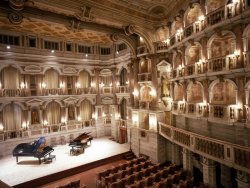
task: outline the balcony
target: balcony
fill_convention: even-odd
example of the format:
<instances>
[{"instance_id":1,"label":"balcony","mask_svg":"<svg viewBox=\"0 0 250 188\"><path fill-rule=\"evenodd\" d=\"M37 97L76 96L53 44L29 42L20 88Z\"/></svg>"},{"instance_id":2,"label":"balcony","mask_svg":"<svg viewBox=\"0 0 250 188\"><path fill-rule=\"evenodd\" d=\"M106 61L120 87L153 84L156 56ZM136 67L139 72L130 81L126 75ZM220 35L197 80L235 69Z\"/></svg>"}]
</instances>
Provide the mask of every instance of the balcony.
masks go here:
<instances>
[{"instance_id":1,"label":"balcony","mask_svg":"<svg viewBox=\"0 0 250 188\"><path fill-rule=\"evenodd\" d=\"M118 86L117 88L117 92L120 93L129 93L129 87L127 86Z\"/></svg>"},{"instance_id":2,"label":"balcony","mask_svg":"<svg viewBox=\"0 0 250 188\"><path fill-rule=\"evenodd\" d=\"M42 95L46 96L51 95L63 95L63 89L61 88L55 88L49 89L43 88L42 91Z\"/></svg>"},{"instance_id":3,"label":"balcony","mask_svg":"<svg viewBox=\"0 0 250 188\"><path fill-rule=\"evenodd\" d=\"M152 80L152 78L151 73L141 73L139 74L138 75L138 82L151 82Z\"/></svg>"},{"instance_id":4,"label":"balcony","mask_svg":"<svg viewBox=\"0 0 250 188\"><path fill-rule=\"evenodd\" d=\"M218 140L207 137L183 130L183 129L178 128L159 122L159 133L168 140L190 150L195 153L205 156L211 159L219 162L239 170L248 171L250 167L250 148L242 146L223 141Z\"/></svg>"}]
</instances>

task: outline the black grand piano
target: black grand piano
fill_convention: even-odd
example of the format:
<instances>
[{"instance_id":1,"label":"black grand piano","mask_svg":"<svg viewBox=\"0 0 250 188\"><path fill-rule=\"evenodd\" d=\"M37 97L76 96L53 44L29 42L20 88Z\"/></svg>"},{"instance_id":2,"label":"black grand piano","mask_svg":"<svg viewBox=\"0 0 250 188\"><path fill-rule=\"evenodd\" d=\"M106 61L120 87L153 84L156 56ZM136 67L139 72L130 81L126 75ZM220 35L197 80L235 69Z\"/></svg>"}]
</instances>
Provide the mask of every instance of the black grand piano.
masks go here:
<instances>
[{"instance_id":1,"label":"black grand piano","mask_svg":"<svg viewBox=\"0 0 250 188\"><path fill-rule=\"evenodd\" d=\"M29 143L22 143L16 146L13 151L13 156L16 157L16 162L18 162L18 158L19 156L26 157L34 157L39 159L39 164L41 164L41 159L44 158L45 160L46 156L47 156L51 154L54 150L51 146L47 146L45 147L41 150L40 151L39 147L46 142L45 137L40 137L39 139L33 142Z\"/></svg>"},{"instance_id":2,"label":"black grand piano","mask_svg":"<svg viewBox=\"0 0 250 188\"><path fill-rule=\"evenodd\" d=\"M85 132L81 134L72 141L70 141L69 146L71 147L70 151L70 155L71 154L75 155L80 153L83 152L84 152L84 148L89 144L87 143L91 144L91 140L94 138L90 135L90 132Z\"/></svg>"}]
</instances>

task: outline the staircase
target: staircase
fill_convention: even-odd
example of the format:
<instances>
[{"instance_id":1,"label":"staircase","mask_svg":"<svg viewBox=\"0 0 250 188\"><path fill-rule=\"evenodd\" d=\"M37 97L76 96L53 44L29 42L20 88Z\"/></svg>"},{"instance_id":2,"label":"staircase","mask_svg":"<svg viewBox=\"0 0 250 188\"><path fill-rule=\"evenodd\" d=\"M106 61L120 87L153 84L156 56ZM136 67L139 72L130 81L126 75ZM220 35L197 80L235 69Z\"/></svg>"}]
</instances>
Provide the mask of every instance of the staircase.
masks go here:
<instances>
[{"instance_id":1,"label":"staircase","mask_svg":"<svg viewBox=\"0 0 250 188\"><path fill-rule=\"evenodd\" d=\"M123 158L126 160L132 160L132 159L136 158L136 156L131 149L130 151L129 151L123 155Z\"/></svg>"}]
</instances>

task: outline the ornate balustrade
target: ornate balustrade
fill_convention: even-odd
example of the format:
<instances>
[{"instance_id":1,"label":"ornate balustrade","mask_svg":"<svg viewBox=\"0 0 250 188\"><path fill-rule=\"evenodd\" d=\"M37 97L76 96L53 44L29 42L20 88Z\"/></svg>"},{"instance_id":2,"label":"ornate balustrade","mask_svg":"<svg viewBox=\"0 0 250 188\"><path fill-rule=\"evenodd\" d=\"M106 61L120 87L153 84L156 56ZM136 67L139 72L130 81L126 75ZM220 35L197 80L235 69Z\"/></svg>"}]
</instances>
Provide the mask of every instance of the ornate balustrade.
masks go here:
<instances>
[{"instance_id":1,"label":"ornate balustrade","mask_svg":"<svg viewBox=\"0 0 250 188\"><path fill-rule=\"evenodd\" d=\"M86 88L76 88L76 94L78 95L87 94L91 94L92 92L92 88L90 87Z\"/></svg>"},{"instance_id":2,"label":"ornate balustrade","mask_svg":"<svg viewBox=\"0 0 250 188\"><path fill-rule=\"evenodd\" d=\"M118 86L117 91L119 93L129 93L129 87L127 86Z\"/></svg>"},{"instance_id":3,"label":"ornate balustrade","mask_svg":"<svg viewBox=\"0 0 250 188\"><path fill-rule=\"evenodd\" d=\"M207 14L203 19L196 21L189 25L184 28L184 32L180 34L181 33L176 33L169 37L169 42L168 44L164 42L157 42L156 45L156 49L160 51L161 50L166 50L177 42L179 42L185 38L192 36L194 34L199 32L203 30L209 26L211 26L221 22L227 19L229 19L236 16L237 14L236 7L237 9L238 3L232 3L228 5L226 5Z\"/></svg>"},{"instance_id":4,"label":"ornate balustrade","mask_svg":"<svg viewBox=\"0 0 250 188\"><path fill-rule=\"evenodd\" d=\"M250 165L250 148L246 147L215 139L207 137L201 135L186 131L182 129L178 128L159 122L159 134L160 134L167 139L188 149L194 152L202 155L212 159L219 162L244 171L249 171Z\"/></svg>"},{"instance_id":5,"label":"ornate balustrade","mask_svg":"<svg viewBox=\"0 0 250 188\"><path fill-rule=\"evenodd\" d=\"M138 82L145 82L152 81L152 78L151 73L141 73L139 74L138 75Z\"/></svg>"},{"instance_id":6,"label":"ornate balustrade","mask_svg":"<svg viewBox=\"0 0 250 188\"><path fill-rule=\"evenodd\" d=\"M46 88L42 89L42 95L63 95L63 89L59 88L55 88L49 89Z\"/></svg>"},{"instance_id":7,"label":"ornate balustrade","mask_svg":"<svg viewBox=\"0 0 250 188\"><path fill-rule=\"evenodd\" d=\"M1 97L20 97L24 95L25 94L23 90L22 92L22 89L1 89L1 93L0 91Z\"/></svg>"}]
</instances>

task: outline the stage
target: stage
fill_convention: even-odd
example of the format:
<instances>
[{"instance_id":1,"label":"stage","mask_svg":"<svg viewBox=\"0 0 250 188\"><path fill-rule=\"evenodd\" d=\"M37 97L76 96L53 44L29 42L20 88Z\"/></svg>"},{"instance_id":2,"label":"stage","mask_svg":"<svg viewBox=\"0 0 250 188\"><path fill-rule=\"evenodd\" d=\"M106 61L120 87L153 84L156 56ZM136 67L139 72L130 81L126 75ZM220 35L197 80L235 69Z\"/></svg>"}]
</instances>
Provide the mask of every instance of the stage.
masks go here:
<instances>
[{"instance_id":1,"label":"stage","mask_svg":"<svg viewBox=\"0 0 250 188\"><path fill-rule=\"evenodd\" d=\"M120 144L108 139L108 137L104 137L100 138L94 138L91 143L91 146L85 148L85 153L75 156L70 155L70 148L68 144L64 145L59 145L54 147L55 151L51 154L56 155L56 160L54 160L50 163L43 163L39 165L38 159L31 157L19 157L19 164L16 163L16 158L12 156L8 156L1 159L0 162L1 169L0 174L0 180L11 186L17 185L21 183L25 182L58 172L69 169L86 164L103 159L116 155L129 151L129 144Z\"/></svg>"}]
</instances>

